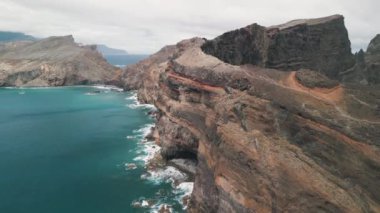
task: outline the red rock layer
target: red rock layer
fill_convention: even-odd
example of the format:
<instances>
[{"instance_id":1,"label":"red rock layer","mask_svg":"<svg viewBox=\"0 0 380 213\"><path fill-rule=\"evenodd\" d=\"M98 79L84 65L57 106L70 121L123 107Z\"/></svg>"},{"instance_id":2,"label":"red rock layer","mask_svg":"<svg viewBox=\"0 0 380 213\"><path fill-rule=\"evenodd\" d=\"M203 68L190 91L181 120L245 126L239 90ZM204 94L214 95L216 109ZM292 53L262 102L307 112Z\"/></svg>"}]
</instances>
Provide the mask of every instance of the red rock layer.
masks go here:
<instances>
[{"instance_id":1,"label":"red rock layer","mask_svg":"<svg viewBox=\"0 0 380 213\"><path fill-rule=\"evenodd\" d=\"M159 110L160 117L158 121L159 142L165 151L164 155L178 157L184 152L195 153L198 161L194 190L192 195L190 212L380 212L380 130L380 116L376 101L380 98L379 92L373 87L339 85L329 88L307 87L295 77L295 72L286 72L249 65L234 66L204 53L201 48L205 41L199 38L194 38L163 49L148 59L128 68L125 74L125 82L129 89L138 89L139 99L154 104Z\"/></svg>"}]
</instances>

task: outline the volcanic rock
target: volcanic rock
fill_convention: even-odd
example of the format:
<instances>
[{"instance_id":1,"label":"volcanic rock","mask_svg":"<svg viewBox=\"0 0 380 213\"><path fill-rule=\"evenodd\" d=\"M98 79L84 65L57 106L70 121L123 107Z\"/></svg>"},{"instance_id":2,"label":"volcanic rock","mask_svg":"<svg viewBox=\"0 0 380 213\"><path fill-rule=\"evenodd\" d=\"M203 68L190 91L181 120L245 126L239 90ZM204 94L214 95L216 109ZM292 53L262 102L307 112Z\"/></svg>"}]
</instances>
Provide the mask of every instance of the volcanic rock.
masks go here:
<instances>
[{"instance_id":1,"label":"volcanic rock","mask_svg":"<svg viewBox=\"0 0 380 213\"><path fill-rule=\"evenodd\" d=\"M228 32L212 40L206 42L202 47L203 51L216 57L225 62L236 65L251 64L265 67L291 71L303 68L311 69L322 73L332 78L338 78L338 74L354 65L354 59L351 53L350 43L347 31L344 25L344 18L340 15L336 15L327 17L315 19L306 19L296 20L280 25L268 27L263 27L257 24L250 25L246 27L234 31Z\"/></svg>"},{"instance_id":2,"label":"volcanic rock","mask_svg":"<svg viewBox=\"0 0 380 213\"><path fill-rule=\"evenodd\" d=\"M362 50L355 54L356 61L355 66L349 69L344 72L340 73L344 82L349 83L355 83L359 82L360 84L367 85L376 85L380 84L380 36L379 34L374 37L369 44L366 53Z\"/></svg>"},{"instance_id":3,"label":"volcanic rock","mask_svg":"<svg viewBox=\"0 0 380 213\"><path fill-rule=\"evenodd\" d=\"M380 212L380 122L380 95L378 87L354 83L346 85L328 78L339 79L338 73L353 65L350 53L350 45L341 15L327 18L295 21L282 25L266 28L255 25L225 34L212 41L196 38L185 40L163 49L149 58L126 69L123 75L126 89L138 89L138 97L141 101L154 104L160 112L157 127L159 135L158 142L165 151L161 154L167 158L182 158L184 153L194 153L189 157L197 161L194 189L191 198L189 212ZM370 54L374 55L372 48L377 46L375 41L371 46Z\"/></svg>"},{"instance_id":4,"label":"volcanic rock","mask_svg":"<svg viewBox=\"0 0 380 213\"><path fill-rule=\"evenodd\" d=\"M65 36L61 37L51 37L46 39L35 41L23 41L0 44L0 86L55 86L85 84L118 84L120 70L107 63L105 59L96 50L96 46L81 46L75 43L72 36Z\"/></svg>"}]
</instances>

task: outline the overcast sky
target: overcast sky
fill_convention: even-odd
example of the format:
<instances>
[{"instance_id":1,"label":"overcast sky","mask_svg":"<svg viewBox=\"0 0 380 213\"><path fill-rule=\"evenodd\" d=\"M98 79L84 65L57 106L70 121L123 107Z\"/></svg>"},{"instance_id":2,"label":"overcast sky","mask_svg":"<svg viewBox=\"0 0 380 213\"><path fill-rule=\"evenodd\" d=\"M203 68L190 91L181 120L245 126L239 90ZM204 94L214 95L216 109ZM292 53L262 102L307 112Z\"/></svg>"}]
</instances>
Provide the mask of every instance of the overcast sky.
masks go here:
<instances>
[{"instance_id":1,"label":"overcast sky","mask_svg":"<svg viewBox=\"0 0 380 213\"><path fill-rule=\"evenodd\" d=\"M196 36L212 38L224 32L254 23L266 26L278 24L294 19L320 17L335 14L341 14L345 16L345 22L348 29L353 49L366 48L370 39L380 32L380 0L241 0L93 0L0 0L0 30L19 31L39 37L45 37L53 35L65 35L72 34L78 42L89 44L96 43L105 44L112 47L124 49L131 53L154 53L165 45L175 43L183 39Z\"/></svg>"}]
</instances>

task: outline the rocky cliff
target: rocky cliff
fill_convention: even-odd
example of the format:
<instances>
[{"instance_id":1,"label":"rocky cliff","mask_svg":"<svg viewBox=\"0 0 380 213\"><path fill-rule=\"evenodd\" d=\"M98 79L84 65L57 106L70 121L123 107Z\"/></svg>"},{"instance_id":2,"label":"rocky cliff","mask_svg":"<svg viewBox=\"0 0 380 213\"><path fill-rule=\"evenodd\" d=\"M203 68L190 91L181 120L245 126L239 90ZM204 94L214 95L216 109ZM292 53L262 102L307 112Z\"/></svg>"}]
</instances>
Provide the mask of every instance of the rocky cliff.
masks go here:
<instances>
[{"instance_id":1,"label":"rocky cliff","mask_svg":"<svg viewBox=\"0 0 380 213\"><path fill-rule=\"evenodd\" d=\"M198 160L194 187L189 212L380 212L380 106L380 95L378 86L368 86L356 84L341 84L338 74L353 65L347 33L340 15L320 19L292 21L286 24L268 28L254 25L225 34L212 41L196 38L185 40L175 45L166 47L146 60L127 68L123 76L126 89L138 89L138 96L141 101L152 103L158 108L157 141L163 148L162 155L167 158L192 158Z\"/></svg>"},{"instance_id":2,"label":"rocky cliff","mask_svg":"<svg viewBox=\"0 0 380 213\"><path fill-rule=\"evenodd\" d=\"M101 54L97 52L95 47L91 46L81 46L75 43L72 36L65 36L63 37L52 37L37 41L27 41L13 42L0 44L0 86L55 86L100 83L112 83L116 84L121 71L108 64Z\"/></svg>"},{"instance_id":3,"label":"rocky cliff","mask_svg":"<svg viewBox=\"0 0 380 213\"><path fill-rule=\"evenodd\" d=\"M212 40L206 42L202 47L203 51L220 59L225 62L236 65L249 64L259 65L265 67L291 71L302 68L306 68L321 72L332 78L338 78L338 74L353 66L354 60L352 55L347 31L344 25L344 18L340 14L328 17L315 19L306 19L296 20L280 25L268 27L263 27L257 24L254 24L234 31L228 32Z\"/></svg>"},{"instance_id":4,"label":"rocky cliff","mask_svg":"<svg viewBox=\"0 0 380 213\"><path fill-rule=\"evenodd\" d=\"M380 84L380 35L378 34L371 40L369 44L366 53L362 50L355 54L356 61L355 66L349 69L344 72L340 73L344 82L350 83L354 83L358 82L364 85L375 85Z\"/></svg>"}]
</instances>

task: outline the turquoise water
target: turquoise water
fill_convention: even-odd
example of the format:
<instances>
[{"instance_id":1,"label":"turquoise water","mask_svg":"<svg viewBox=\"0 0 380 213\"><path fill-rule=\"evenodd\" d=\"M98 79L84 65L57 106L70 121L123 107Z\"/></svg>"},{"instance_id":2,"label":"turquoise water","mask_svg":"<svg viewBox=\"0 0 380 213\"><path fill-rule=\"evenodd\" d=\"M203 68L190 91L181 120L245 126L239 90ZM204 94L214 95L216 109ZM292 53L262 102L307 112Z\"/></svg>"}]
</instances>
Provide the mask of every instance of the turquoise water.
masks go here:
<instances>
[{"instance_id":1,"label":"turquoise water","mask_svg":"<svg viewBox=\"0 0 380 213\"><path fill-rule=\"evenodd\" d=\"M142 151L140 142L143 136L139 130L154 121L146 114L150 109L138 107L127 107L132 104L131 93L122 93L109 91L93 94L87 93L98 89L90 87L68 87L66 88L34 89L0 89L0 212L9 213L23 212L34 213L88 213L149 212L150 208L135 208L130 205L136 199L150 198L156 202L171 203L176 211L181 211L181 206L174 200L175 196L169 183L156 183L140 178L145 170L142 162L136 162L136 158ZM127 171L125 163L137 163L137 169Z\"/></svg>"}]
</instances>

